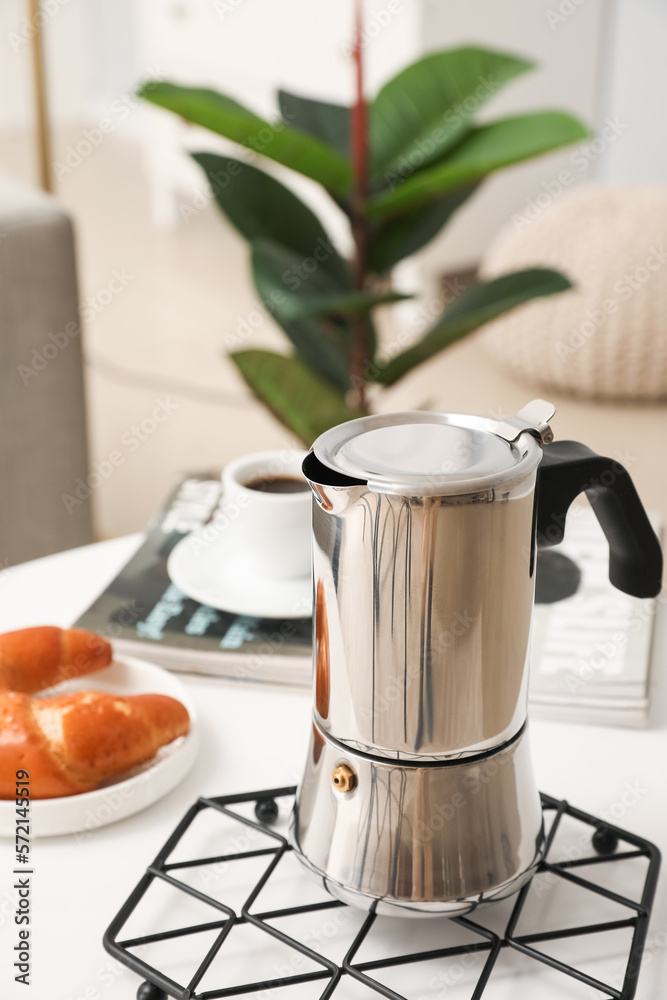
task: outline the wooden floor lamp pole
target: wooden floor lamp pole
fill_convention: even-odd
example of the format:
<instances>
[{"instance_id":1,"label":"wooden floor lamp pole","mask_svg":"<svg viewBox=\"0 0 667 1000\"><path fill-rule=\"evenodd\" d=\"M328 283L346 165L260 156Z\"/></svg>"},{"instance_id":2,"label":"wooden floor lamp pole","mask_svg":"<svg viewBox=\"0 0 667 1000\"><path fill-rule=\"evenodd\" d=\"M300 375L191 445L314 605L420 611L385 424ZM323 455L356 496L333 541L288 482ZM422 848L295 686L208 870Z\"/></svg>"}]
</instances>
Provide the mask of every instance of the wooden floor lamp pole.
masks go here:
<instances>
[{"instance_id":1,"label":"wooden floor lamp pole","mask_svg":"<svg viewBox=\"0 0 667 1000\"><path fill-rule=\"evenodd\" d=\"M51 164L51 141L48 118L43 44L40 20L39 0L28 0L28 20L32 27L32 44L34 95L36 116L37 148L40 183L43 189L49 192L53 191L53 180Z\"/></svg>"}]
</instances>

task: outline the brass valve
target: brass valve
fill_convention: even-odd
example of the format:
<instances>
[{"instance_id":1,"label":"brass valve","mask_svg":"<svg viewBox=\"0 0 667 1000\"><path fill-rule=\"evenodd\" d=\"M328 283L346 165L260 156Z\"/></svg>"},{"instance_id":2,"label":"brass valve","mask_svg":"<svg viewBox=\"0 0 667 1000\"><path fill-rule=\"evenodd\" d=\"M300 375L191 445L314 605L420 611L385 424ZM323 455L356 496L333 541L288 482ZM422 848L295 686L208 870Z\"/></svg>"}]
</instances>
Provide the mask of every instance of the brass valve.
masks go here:
<instances>
[{"instance_id":1,"label":"brass valve","mask_svg":"<svg viewBox=\"0 0 667 1000\"><path fill-rule=\"evenodd\" d=\"M332 781L337 790L344 792L350 792L356 787L357 781L357 776L355 771L349 764L343 763L334 768L332 772Z\"/></svg>"}]
</instances>

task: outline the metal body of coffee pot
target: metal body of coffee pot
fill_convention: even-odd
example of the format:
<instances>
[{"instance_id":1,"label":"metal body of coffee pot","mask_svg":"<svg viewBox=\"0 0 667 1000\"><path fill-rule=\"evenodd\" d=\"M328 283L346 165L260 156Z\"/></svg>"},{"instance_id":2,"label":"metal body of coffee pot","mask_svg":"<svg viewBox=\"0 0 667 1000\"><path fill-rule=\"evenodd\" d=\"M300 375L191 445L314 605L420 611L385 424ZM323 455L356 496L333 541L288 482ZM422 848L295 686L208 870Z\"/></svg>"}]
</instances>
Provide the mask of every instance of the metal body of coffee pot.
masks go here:
<instances>
[{"instance_id":1,"label":"metal body of coffee pot","mask_svg":"<svg viewBox=\"0 0 667 1000\"><path fill-rule=\"evenodd\" d=\"M586 490L610 542L610 575L616 586L642 597L655 594L660 586L661 550L626 471L571 441L553 444L548 422L554 408L538 399L505 423L468 415L420 412L378 415L343 424L320 436L303 466L313 491L314 627L314 716L310 749L295 809L292 836L297 855L338 898L383 912L459 914L518 890L539 865L544 845L541 806L532 770L526 721L528 671L537 543L551 546L562 539L564 516L573 497Z\"/></svg>"}]
</instances>

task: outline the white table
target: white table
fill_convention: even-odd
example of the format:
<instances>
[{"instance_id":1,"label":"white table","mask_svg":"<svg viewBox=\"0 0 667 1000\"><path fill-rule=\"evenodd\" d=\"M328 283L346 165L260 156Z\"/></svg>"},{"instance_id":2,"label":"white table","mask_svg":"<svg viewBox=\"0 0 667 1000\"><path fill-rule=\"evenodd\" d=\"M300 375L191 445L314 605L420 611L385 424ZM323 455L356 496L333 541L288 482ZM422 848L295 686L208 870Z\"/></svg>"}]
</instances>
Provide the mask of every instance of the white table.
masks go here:
<instances>
[{"instance_id":1,"label":"white table","mask_svg":"<svg viewBox=\"0 0 667 1000\"><path fill-rule=\"evenodd\" d=\"M79 843L72 837L35 840L31 851L35 870L33 893L33 983L29 989L13 982L12 949L15 943L12 843L0 841L0 997L36 1000L133 1000L139 980L105 954L100 941L105 928L179 818L199 794L222 794L293 784L298 780L309 734L310 699L306 693L266 686L254 686L192 676L183 678L200 713L202 744L197 762L183 783L157 804L127 820L96 830ZM612 812L618 824L667 848L667 615L663 604L660 609L654 648L653 709L652 728L640 731L533 721L532 738L539 788L601 817ZM94 545L34 561L0 574L0 631L40 624L71 625L142 541L139 535ZM649 951L637 996L643 1000L664 996L667 979L667 901L662 874L649 934ZM423 994L426 1000L440 1000L446 988L441 982ZM554 996L594 996L574 989ZM288 989L273 995L290 1000ZM508 981L508 997L518 995Z\"/></svg>"}]
</instances>

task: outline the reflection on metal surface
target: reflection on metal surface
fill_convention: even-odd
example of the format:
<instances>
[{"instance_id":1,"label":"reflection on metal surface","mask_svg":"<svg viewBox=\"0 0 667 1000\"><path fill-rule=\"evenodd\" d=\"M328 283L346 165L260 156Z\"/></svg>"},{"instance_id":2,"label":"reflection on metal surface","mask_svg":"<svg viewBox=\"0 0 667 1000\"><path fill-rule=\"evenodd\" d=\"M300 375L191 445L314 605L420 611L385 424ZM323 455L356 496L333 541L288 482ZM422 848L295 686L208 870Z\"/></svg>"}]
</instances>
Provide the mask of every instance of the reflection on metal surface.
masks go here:
<instances>
[{"instance_id":1,"label":"reflection on metal surface","mask_svg":"<svg viewBox=\"0 0 667 1000\"><path fill-rule=\"evenodd\" d=\"M312 736L311 749L313 764L318 765L324 746L324 739L320 731L313 722L312 729Z\"/></svg>"},{"instance_id":2,"label":"reflection on metal surface","mask_svg":"<svg viewBox=\"0 0 667 1000\"><path fill-rule=\"evenodd\" d=\"M326 510L331 510L332 506L323 489L318 484L311 482L310 485L319 504Z\"/></svg>"},{"instance_id":3,"label":"reflection on metal surface","mask_svg":"<svg viewBox=\"0 0 667 1000\"><path fill-rule=\"evenodd\" d=\"M408 765L346 753L356 773L357 785L351 793L342 795L332 786L331 771L341 763L342 748L326 737L316 764L312 753L295 807L293 838L297 854L306 866L323 878L330 893L354 905L367 907L379 900L378 912L461 915L481 903L506 896L518 890L538 865L544 845L541 805L534 780L527 736L524 730L509 746L479 759L446 765Z\"/></svg>"},{"instance_id":4,"label":"reflection on metal surface","mask_svg":"<svg viewBox=\"0 0 667 1000\"><path fill-rule=\"evenodd\" d=\"M378 755L401 759L461 756L499 745L517 732L526 718L526 674L534 580L530 567L535 473L504 492L451 497L409 497L375 493L363 485L347 488L319 486L329 497L331 510L313 504L314 569L320 630L326 623L331 691L322 712L320 644L317 648L316 719L323 730L347 745Z\"/></svg>"},{"instance_id":5,"label":"reflection on metal surface","mask_svg":"<svg viewBox=\"0 0 667 1000\"><path fill-rule=\"evenodd\" d=\"M316 586L314 630L315 686L315 708L320 718L327 719L329 715L330 695L330 649L326 602L323 583L318 579Z\"/></svg>"}]
</instances>

